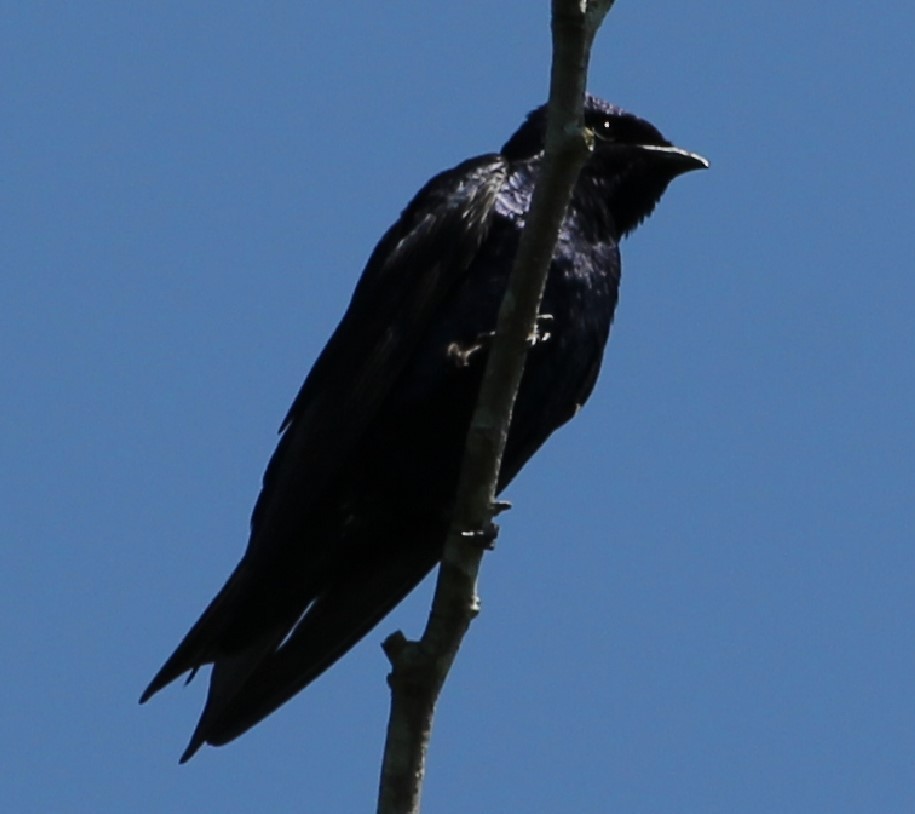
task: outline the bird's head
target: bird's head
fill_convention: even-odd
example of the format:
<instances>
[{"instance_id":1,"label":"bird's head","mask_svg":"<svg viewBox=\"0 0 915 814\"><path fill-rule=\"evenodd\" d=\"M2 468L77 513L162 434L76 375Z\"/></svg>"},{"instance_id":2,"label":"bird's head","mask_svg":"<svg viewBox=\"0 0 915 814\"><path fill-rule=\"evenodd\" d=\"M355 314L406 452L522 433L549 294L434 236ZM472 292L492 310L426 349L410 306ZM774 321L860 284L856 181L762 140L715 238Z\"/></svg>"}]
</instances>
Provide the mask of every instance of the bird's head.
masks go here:
<instances>
[{"instance_id":1,"label":"bird's head","mask_svg":"<svg viewBox=\"0 0 915 814\"><path fill-rule=\"evenodd\" d=\"M589 94L584 99L584 125L593 135L593 151L581 173L578 183L591 185L608 205L618 234L623 236L635 229L654 209L670 182L680 174L710 166L705 158L674 146L649 122ZM524 161L540 155L544 148L546 129L546 106L541 106L530 113L525 121L502 148L501 154L510 161Z\"/></svg>"}]
</instances>

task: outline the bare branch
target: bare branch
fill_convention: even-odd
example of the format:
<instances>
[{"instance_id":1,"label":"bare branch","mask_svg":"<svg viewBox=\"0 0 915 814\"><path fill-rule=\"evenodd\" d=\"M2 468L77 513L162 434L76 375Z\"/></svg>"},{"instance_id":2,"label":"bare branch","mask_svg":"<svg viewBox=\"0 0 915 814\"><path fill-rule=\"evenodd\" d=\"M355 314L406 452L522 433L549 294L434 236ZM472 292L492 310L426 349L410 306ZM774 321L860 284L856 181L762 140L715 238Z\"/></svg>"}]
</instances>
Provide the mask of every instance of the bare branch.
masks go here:
<instances>
[{"instance_id":1,"label":"bare branch","mask_svg":"<svg viewBox=\"0 0 915 814\"><path fill-rule=\"evenodd\" d=\"M392 701L381 775L378 814L416 814L419 810L426 755L436 701L467 629L478 610L476 582L483 553L494 538L495 491L514 404L557 236L573 187L590 151L590 139L583 125L583 101L592 41L614 0L552 0L553 50L545 156L499 317L478 401L468 434L452 522L437 581L431 612L420 641L409 641L399 631L387 639L383 647L393 666L389 679Z\"/></svg>"}]
</instances>

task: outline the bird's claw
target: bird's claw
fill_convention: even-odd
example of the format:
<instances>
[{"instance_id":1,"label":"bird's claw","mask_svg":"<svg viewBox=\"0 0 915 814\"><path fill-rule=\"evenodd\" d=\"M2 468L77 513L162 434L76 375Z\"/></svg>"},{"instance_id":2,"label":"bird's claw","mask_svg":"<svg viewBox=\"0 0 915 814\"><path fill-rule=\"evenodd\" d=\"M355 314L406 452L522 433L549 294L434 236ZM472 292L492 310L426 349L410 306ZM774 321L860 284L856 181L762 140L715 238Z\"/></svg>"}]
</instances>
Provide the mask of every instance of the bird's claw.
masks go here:
<instances>
[{"instance_id":1,"label":"bird's claw","mask_svg":"<svg viewBox=\"0 0 915 814\"><path fill-rule=\"evenodd\" d=\"M549 329L555 320L552 314L539 314L536 319L532 333L528 336L528 341L531 348L539 343L549 340L551 336L551 332Z\"/></svg>"},{"instance_id":2,"label":"bird's claw","mask_svg":"<svg viewBox=\"0 0 915 814\"><path fill-rule=\"evenodd\" d=\"M491 503L491 510L494 517L512 508L512 504L510 501L497 499Z\"/></svg>"},{"instance_id":3,"label":"bird's claw","mask_svg":"<svg viewBox=\"0 0 915 814\"><path fill-rule=\"evenodd\" d=\"M499 526L495 523L489 520L483 528L466 531L461 532L461 536L466 540L475 544L486 550L493 550L495 541L499 532Z\"/></svg>"},{"instance_id":4,"label":"bird's claw","mask_svg":"<svg viewBox=\"0 0 915 814\"><path fill-rule=\"evenodd\" d=\"M447 346L447 354L457 367L464 368L469 366L474 355L483 350L488 350L495 336L495 331L479 333L473 342L465 343L455 340ZM550 328L555 320L552 314L540 314L536 319L534 327L528 338L529 347L532 347L551 338Z\"/></svg>"},{"instance_id":5,"label":"bird's claw","mask_svg":"<svg viewBox=\"0 0 915 814\"><path fill-rule=\"evenodd\" d=\"M495 335L495 332L486 332L477 335L476 339L472 342L468 343L464 343L457 341L452 342L448 345L447 352L448 357L454 362L457 367L465 368L469 366L472 358L475 354L482 350L488 350Z\"/></svg>"}]
</instances>

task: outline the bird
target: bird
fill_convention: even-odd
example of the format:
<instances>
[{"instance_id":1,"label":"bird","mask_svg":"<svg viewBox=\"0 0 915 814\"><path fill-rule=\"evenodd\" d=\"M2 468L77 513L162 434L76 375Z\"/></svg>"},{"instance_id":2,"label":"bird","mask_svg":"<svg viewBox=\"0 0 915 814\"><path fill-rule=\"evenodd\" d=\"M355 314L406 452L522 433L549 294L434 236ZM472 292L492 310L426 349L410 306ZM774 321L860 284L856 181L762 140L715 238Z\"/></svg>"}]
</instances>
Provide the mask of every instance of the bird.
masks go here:
<instances>
[{"instance_id":1,"label":"bird","mask_svg":"<svg viewBox=\"0 0 915 814\"><path fill-rule=\"evenodd\" d=\"M253 510L247 547L232 574L143 692L141 703L187 672L189 682L203 665L212 665L205 707L180 762L184 763L205 744L221 746L235 739L296 695L367 635L441 561L464 445L498 313L544 154L547 106L532 110L498 152L470 158L434 176L420 189L372 251L344 315L312 367L284 419ZM530 348L516 401L497 486L500 493L553 432L575 415L594 389L617 303L621 272L619 243L651 214L674 177L709 166L705 158L672 145L653 124L587 93L582 110L594 146L575 184L553 254L540 309L538 340Z\"/></svg>"}]
</instances>

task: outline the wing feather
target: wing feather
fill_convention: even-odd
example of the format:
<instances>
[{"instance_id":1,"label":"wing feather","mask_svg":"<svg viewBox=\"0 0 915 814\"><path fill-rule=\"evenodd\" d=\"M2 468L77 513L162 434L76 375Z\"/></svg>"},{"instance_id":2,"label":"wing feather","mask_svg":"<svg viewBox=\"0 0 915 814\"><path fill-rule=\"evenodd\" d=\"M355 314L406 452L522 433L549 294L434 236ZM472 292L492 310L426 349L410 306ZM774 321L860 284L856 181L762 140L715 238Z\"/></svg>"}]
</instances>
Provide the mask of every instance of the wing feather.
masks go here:
<instances>
[{"instance_id":1,"label":"wing feather","mask_svg":"<svg viewBox=\"0 0 915 814\"><path fill-rule=\"evenodd\" d=\"M327 504L337 476L352 471L359 446L445 300L462 279L490 229L497 197L508 170L500 155L473 158L429 180L374 249L345 314L306 379L282 425L280 442L265 471L263 486L252 515L251 534L246 552L232 575L145 690L142 702L185 672L222 659L231 659L234 670L221 669L220 697L230 698L259 667L323 588L319 577L334 548L334 522ZM312 575L305 579L290 579L290 573Z\"/></svg>"}]
</instances>

